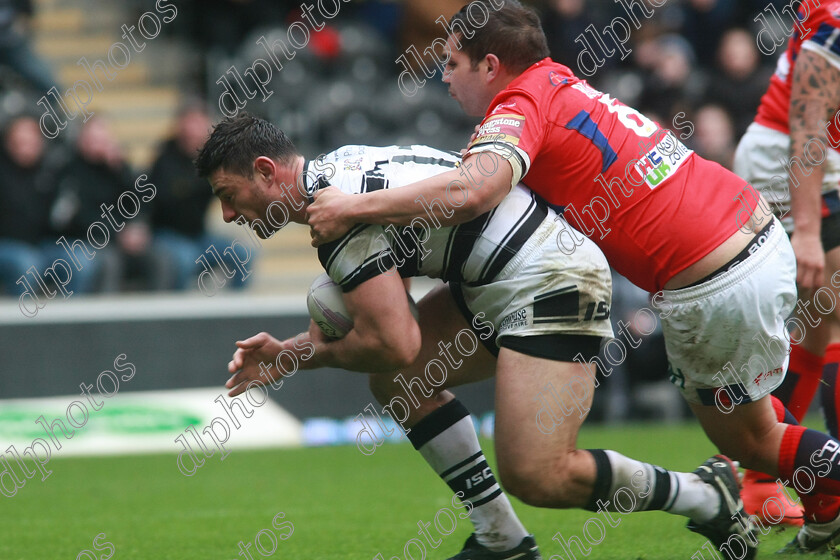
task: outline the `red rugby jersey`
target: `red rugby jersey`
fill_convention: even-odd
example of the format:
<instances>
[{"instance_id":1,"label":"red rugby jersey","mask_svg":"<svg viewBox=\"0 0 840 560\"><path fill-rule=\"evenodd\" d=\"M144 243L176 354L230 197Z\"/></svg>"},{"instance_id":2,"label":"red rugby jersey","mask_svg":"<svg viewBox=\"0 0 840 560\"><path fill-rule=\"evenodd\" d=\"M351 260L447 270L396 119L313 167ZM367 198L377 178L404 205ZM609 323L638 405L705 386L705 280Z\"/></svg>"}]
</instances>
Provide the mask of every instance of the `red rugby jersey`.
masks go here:
<instances>
[{"instance_id":1,"label":"red rugby jersey","mask_svg":"<svg viewBox=\"0 0 840 560\"><path fill-rule=\"evenodd\" d=\"M801 7L798 13L800 18L805 17L801 25L794 28L786 49L779 59L768 89L761 100L755 120L756 123L789 134L789 113L790 99L795 63L802 48L817 52L828 59L836 67L840 68L840 2L835 1L822 4L816 10L809 4L812 9L806 14ZM840 140L840 131L835 124L838 119L835 115L828 128L829 142L836 149L836 145ZM802 36L799 27L807 32Z\"/></svg>"},{"instance_id":2,"label":"red rugby jersey","mask_svg":"<svg viewBox=\"0 0 840 560\"><path fill-rule=\"evenodd\" d=\"M701 259L737 231L758 204L754 196L742 196L743 189L751 189L742 179L715 163L700 158L669 132L633 109L596 90L573 75L570 69L547 58L531 66L495 97L469 150L474 153L489 149L522 160L522 182L554 206L564 207L567 220L599 245L614 268L637 285L649 291L659 291L671 277Z\"/></svg>"}]
</instances>

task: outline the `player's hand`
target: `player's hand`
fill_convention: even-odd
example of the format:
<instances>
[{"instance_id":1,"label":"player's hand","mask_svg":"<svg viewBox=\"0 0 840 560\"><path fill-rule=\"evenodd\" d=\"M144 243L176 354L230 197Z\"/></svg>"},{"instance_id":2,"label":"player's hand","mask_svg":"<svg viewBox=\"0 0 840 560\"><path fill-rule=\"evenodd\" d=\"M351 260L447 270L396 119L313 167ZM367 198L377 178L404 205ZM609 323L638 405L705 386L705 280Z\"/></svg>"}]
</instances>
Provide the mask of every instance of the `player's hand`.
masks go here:
<instances>
[{"instance_id":1,"label":"player's hand","mask_svg":"<svg viewBox=\"0 0 840 560\"><path fill-rule=\"evenodd\" d=\"M474 131L471 136L468 143L468 146L471 145L476 138L481 125L480 124L475 126ZM466 156L468 149L469 148L465 148L459 151L462 159Z\"/></svg>"},{"instance_id":2,"label":"player's hand","mask_svg":"<svg viewBox=\"0 0 840 560\"><path fill-rule=\"evenodd\" d=\"M252 381L260 385L264 385L279 378L281 374L277 369L275 362L278 354L288 346L265 332L262 332L245 340L236 342L237 349L228 365L228 371L234 375L224 385L231 390L228 395L233 397L246 391ZM262 362L263 368L259 367Z\"/></svg>"},{"instance_id":3,"label":"player's hand","mask_svg":"<svg viewBox=\"0 0 840 560\"><path fill-rule=\"evenodd\" d=\"M314 202L308 206L306 210L307 222L311 229L312 246L316 247L339 238L347 232L355 223L346 217L346 212L352 195L344 193L335 187L329 187L314 192Z\"/></svg>"},{"instance_id":4,"label":"player's hand","mask_svg":"<svg viewBox=\"0 0 840 560\"><path fill-rule=\"evenodd\" d=\"M319 326L314 321L310 319L310 322L308 332L309 338L311 342L317 345L332 342L336 339L332 339L326 336Z\"/></svg>"},{"instance_id":5,"label":"player's hand","mask_svg":"<svg viewBox=\"0 0 840 560\"><path fill-rule=\"evenodd\" d=\"M803 234L796 232L792 237L791 242L796 257L797 269L797 283L801 290L814 290L823 284L825 264L825 255L819 235Z\"/></svg>"}]
</instances>

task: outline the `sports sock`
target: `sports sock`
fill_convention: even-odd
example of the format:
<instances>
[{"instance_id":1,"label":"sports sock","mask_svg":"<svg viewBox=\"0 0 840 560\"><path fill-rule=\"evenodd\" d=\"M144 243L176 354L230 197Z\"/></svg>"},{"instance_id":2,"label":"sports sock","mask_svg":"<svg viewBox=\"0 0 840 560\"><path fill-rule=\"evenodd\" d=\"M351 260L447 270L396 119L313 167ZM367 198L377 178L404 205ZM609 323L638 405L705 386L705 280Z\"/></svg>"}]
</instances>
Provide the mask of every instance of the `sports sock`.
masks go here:
<instances>
[{"instance_id":1,"label":"sports sock","mask_svg":"<svg viewBox=\"0 0 840 560\"><path fill-rule=\"evenodd\" d=\"M784 432L779 452L778 469L780 479L785 486L794 488L801 499L807 520L819 523L824 523L835 518L840 510L840 463L836 460L840 450L840 442L826 434L800 426L792 415L775 396L770 399L779 421L788 425Z\"/></svg>"},{"instance_id":2,"label":"sports sock","mask_svg":"<svg viewBox=\"0 0 840 560\"><path fill-rule=\"evenodd\" d=\"M823 371L823 357L812 353L795 344L791 349L789 365L784 381L773 393L795 417L798 423L802 421L810 406L820 382ZM836 356L840 358L840 345L837 345Z\"/></svg>"},{"instance_id":3,"label":"sports sock","mask_svg":"<svg viewBox=\"0 0 840 560\"><path fill-rule=\"evenodd\" d=\"M697 474L668 471L661 467L631 459L611 450L588 450L594 457L596 464L596 482L592 497L585 508L591 511L597 511L601 508L622 513L637 511L660 510L689 517L696 522L703 523L713 518L718 513L720 505L720 497L711 485L704 483Z\"/></svg>"},{"instance_id":4,"label":"sports sock","mask_svg":"<svg viewBox=\"0 0 840 560\"><path fill-rule=\"evenodd\" d=\"M838 438L838 402L840 399L840 384L838 384L838 368L840 368L840 344L830 344L826 349L825 357L823 362L822 377L824 384L821 390L821 404L828 432L834 437Z\"/></svg>"},{"instance_id":5,"label":"sports sock","mask_svg":"<svg viewBox=\"0 0 840 560\"><path fill-rule=\"evenodd\" d=\"M822 523L834 518L840 509L840 465L837 460L840 449L840 442L823 433L796 425L789 425L784 432L779 453L779 475L784 485L794 488L801 498L807 519Z\"/></svg>"},{"instance_id":6,"label":"sports sock","mask_svg":"<svg viewBox=\"0 0 840 560\"><path fill-rule=\"evenodd\" d=\"M474 533L479 543L493 551L509 550L517 546L528 533L517 517L508 499L499 486L487 463L479 444L473 423L468 411L458 400L454 399L425 417L412 428L407 437L428 463L455 493L462 492L461 500L470 502L472 506L469 516L474 526Z\"/></svg>"}]
</instances>

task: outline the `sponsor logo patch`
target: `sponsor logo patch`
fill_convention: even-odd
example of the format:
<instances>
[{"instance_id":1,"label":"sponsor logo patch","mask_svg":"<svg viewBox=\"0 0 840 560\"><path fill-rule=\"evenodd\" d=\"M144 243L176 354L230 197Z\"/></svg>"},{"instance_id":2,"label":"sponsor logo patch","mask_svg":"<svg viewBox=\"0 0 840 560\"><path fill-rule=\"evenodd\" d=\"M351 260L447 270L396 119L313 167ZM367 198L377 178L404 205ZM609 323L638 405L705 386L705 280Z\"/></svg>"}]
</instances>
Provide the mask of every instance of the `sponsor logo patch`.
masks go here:
<instances>
[{"instance_id":1,"label":"sponsor logo patch","mask_svg":"<svg viewBox=\"0 0 840 560\"><path fill-rule=\"evenodd\" d=\"M527 309L521 309L504 317L500 325L499 331L527 326L528 320L528 316Z\"/></svg>"},{"instance_id":2,"label":"sponsor logo patch","mask_svg":"<svg viewBox=\"0 0 840 560\"><path fill-rule=\"evenodd\" d=\"M345 160L344 163L344 167L343 167L345 171L356 171L361 170L362 158L355 160Z\"/></svg>"},{"instance_id":3,"label":"sponsor logo patch","mask_svg":"<svg viewBox=\"0 0 840 560\"><path fill-rule=\"evenodd\" d=\"M652 190L676 172L679 168L693 152L683 144L670 132L652 149L639 159L634 168Z\"/></svg>"},{"instance_id":4,"label":"sponsor logo patch","mask_svg":"<svg viewBox=\"0 0 840 560\"><path fill-rule=\"evenodd\" d=\"M525 120L525 116L514 114L498 114L488 117L478 131L476 137L471 146L482 143L503 142L511 144L515 146L518 145L524 126Z\"/></svg>"}]
</instances>

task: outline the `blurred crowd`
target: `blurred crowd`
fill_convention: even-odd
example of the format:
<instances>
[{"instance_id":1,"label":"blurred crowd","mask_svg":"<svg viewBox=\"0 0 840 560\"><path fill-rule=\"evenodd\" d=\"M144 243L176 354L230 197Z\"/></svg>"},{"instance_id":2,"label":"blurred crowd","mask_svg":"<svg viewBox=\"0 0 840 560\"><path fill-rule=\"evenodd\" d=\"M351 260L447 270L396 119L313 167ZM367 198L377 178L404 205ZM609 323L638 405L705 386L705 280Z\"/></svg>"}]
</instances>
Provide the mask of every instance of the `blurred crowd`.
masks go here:
<instances>
[{"instance_id":1,"label":"blurred crowd","mask_svg":"<svg viewBox=\"0 0 840 560\"><path fill-rule=\"evenodd\" d=\"M105 117L98 113L82 125L69 143L50 146L41 133L36 117L24 114L11 117L4 125L0 153L0 290L13 296L30 286L43 284L45 290L55 291L46 272L58 259L72 265L68 292L83 293L146 290L179 290L193 287L199 270L195 261L212 243L224 248L226 241L212 237L205 229L205 216L212 194L206 182L196 176L191 162L205 140L212 123L202 102L185 103L175 118L174 136L161 144L153 165L140 173L127 163ZM142 199L135 194L135 182L146 186Z\"/></svg>"}]
</instances>

